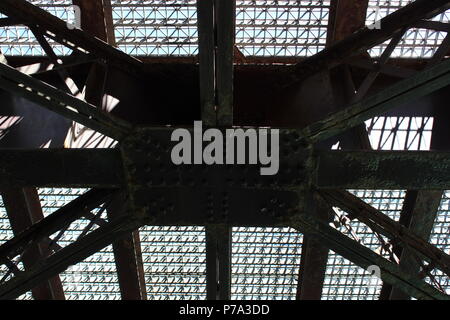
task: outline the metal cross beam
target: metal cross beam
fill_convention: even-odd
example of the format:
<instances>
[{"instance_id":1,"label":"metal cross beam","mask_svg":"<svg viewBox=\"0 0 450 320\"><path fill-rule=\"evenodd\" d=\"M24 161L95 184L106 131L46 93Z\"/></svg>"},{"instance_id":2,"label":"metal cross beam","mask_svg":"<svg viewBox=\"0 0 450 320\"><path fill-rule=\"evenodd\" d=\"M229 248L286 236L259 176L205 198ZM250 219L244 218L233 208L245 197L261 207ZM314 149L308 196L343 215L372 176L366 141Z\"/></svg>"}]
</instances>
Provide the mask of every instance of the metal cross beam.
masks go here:
<instances>
[{"instance_id":1,"label":"metal cross beam","mask_svg":"<svg viewBox=\"0 0 450 320\"><path fill-rule=\"evenodd\" d=\"M295 218L293 218L291 226L305 234L315 235L322 243L326 244L329 248L362 268L366 269L370 266L377 265L380 269L382 279L401 289L411 295L419 299L436 299L449 300L450 296L446 295L420 279L416 276L405 273L396 265L355 241L342 234L325 223L307 214L299 212ZM310 203L305 206L309 207L313 204Z\"/></svg>"},{"instance_id":2,"label":"metal cross beam","mask_svg":"<svg viewBox=\"0 0 450 320\"><path fill-rule=\"evenodd\" d=\"M30 26L38 26L45 31L46 36L76 51L89 54L98 58L106 59L109 63L138 76L142 76L142 69L143 65L141 61L126 54L89 34L78 29L69 29L66 22L24 0L5 0L0 2L0 11L9 17L17 19L23 23Z\"/></svg>"},{"instance_id":3,"label":"metal cross beam","mask_svg":"<svg viewBox=\"0 0 450 320\"><path fill-rule=\"evenodd\" d=\"M20 235L34 224L44 218L38 194L36 188L9 188L0 192L10 221L11 227L15 235ZM35 300L65 300L61 279L57 275L44 282L40 285L32 289L32 295ZM50 250L41 244L37 243L29 245L27 250L23 254L22 260L26 269L30 268L38 261L45 258L50 254ZM44 240L51 241L48 237Z\"/></svg>"},{"instance_id":4,"label":"metal cross beam","mask_svg":"<svg viewBox=\"0 0 450 320\"><path fill-rule=\"evenodd\" d=\"M25 292L46 279L61 272L70 265L83 260L88 256L120 238L127 233L144 224L152 223L152 217L145 217L140 213L133 210L112 220L68 246L62 249L45 260L37 264L30 269L18 274L17 276L0 286L0 299L11 299ZM382 271L382 278L386 281L408 293L420 299L448 299L448 297L416 277L399 270L398 266L386 260L375 253L343 235L338 231L330 227L325 223L305 213L307 208L303 205L308 197L299 196L297 204L291 217L289 225L304 233L317 237L335 251L362 267L366 268L370 265L378 265ZM34 227L41 230L39 234L41 239L56 230L54 229L43 228L39 225L48 225L48 219L60 219L58 214L53 214ZM32 232L32 239L39 239ZM88 204L93 207L94 202ZM65 220L65 225L69 222Z\"/></svg>"},{"instance_id":5,"label":"metal cross beam","mask_svg":"<svg viewBox=\"0 0 450 320\"><path fill-rule=\"evenodd\" d=\"M448 0L438 0L434 1L424 0L417 0L387 16L381 20L381 30L364 28L341 41L311 57L297 64L295 68L297 73L292 78L293 81L300 81L322 70L333 67L341 63L346 59L385 41L392 37L392 35L404 28L412 28L416 22L432 17L444 11L450 7Z\"/></svg>"},{"instance_id":6,"label":"metal cross beam","mask_svg":"<svg viewBox=\"0 0 450 320\"><path fill-rule=\"evenodd\" d=\"M0 286L0 299L13 299L33 288L43 281L65 270L71 265L78 263L98 251L142 225L139 221L127 215L124 215L111 221L88 234L79 240L71 244L52 255L46 259L37 263L27 270L8 281Z\"/></svg>"},{"instance_id":7,"label":"metal cross beam","mask_svg":"<svg viewBox=\"0 0 450 320\"><path fill-rule=\"evenodd\" d=\"M371 227L375 227L376 231L403 244L401 246L406 246L421 254L449 276L450 274L450 257L449 255L430 244L420 236L390 218L378 210L369 205L357 197L346 191L334 190L330 191L321 191L320 194L331 204L339 207L350 214L357 219Z\"/></svg>"},{"instance_id":8,"label":"metal cross beam","mask_svg":"<svg viewBox=\"0 0 450 320\"><path fill-rule=\"evenodd\" d=\"M364 122L372 117L380 115L389 110L402 105L410 101L418 99L447 86L450 84L450 60L446 60L437 65L398 82L391 86L373 95L351 104L342 110L332 114L321 120L306 127L302 132L312 143L321 141L344 132Z\"/></svg>"},{"instance_id":9,"label":"metal cross beam","mask_svg":"<svg viewBox=\"0 0 450 320\"><path fill-rule=\"evenodd\" d=\"M123 174L122 163L119 151L112 149L50 149L28 150L10 150L0 149L0 186L4 187L19 186L48 186L75 187L79 186L104 187L115 187L120 186L123 182Z\"/></svg>"},{"instance_id":10,"label":"metal cross beam","mask_svg":"<svg viewBox=\"0 0 450 320\"><path fill-rule=\"evenodd\" d=\"M448 189L450 181L450 156L448 152L406 151L317 151L317 162L318 168L314 183L318 188L327 189L411 189L415 190L432 189Z\"/></svg>"},{"instance_id":11,"label":"metal cross beam","mask_svg":"<svg viewBox=\"0 0 450 320\"><path fill-rule=\"evenodd\" d=\"M23 73L5 64L0 63L0 87L8 91L23 97L41 106L106 135L116 139L122 139L131 129L131 125L125 121L115 117L99 109L95 106L48 84Z\"/></svg>"}]
</instances>

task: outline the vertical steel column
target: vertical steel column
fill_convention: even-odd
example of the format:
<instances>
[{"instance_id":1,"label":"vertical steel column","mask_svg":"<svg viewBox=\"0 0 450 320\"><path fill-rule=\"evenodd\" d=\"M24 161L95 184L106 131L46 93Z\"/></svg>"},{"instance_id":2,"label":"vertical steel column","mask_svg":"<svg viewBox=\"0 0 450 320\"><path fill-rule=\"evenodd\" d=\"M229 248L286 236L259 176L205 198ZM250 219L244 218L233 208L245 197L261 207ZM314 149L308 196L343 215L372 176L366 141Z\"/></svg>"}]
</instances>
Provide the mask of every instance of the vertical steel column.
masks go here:
<instances>
[{"instance_id":1,"label":"vertical steel column","mask_svg":"<svg viewBox=\"0 0 450 320\"><path fill-rule=\"evenodd\" d=\"M122 300L145 300L147 297L140 245L139 230L127 234L122 238L112 243L113 248L121 294ZM107 208L108 216L114 219L125 213L126 205L126 200L124 194L117 194L113 199Z\"/></svg>"},{"instance_id":2,"label":"vertical steel column","mask_svg":"<svg viewBox=\"0 0 450 320\"><path fill-rule=\"evenodd\" d=\"M225 225L215 225L206 227L206 253L207 257L206 261L207 265L207 300L229 300L231 296L231 254L232 232L230 227Z\"/></svg>"},{"instance_id":3,"label":"vertical steel column","mask_svg":"<svg viewBox=\"0 0 450 320\"><path fill-rule=\"evenodd\" d=\"M36 188L24 188L22 189L14 189L2 190L2 196L4 203L11 225L14 235L18 234L44 218L38 194ZM58 275L57 275L43 282L32 289L33 298L37 300L65 300L62 284ZM42 244L36 244L29 247L25 252L23 256L23 262L26 271L31 268L37 263L49 255L49 249Z\"/></svg>"},{"instance_id":4,"label":"vertical steel column","mask_svg":"<svg viewBox=\"0 0 450 320\"><path fill-rule=\"evenodd\" d=\"M198 16L200 95L202 118L205 126L232 126L233 120L233 52L235 33L235 0L197 0ZM231 298L231 244L232 228L227 225L208 225L206 229L207 283L207 299L213 300L217 299L226 300Z\"/></svg>"}]
</instances>

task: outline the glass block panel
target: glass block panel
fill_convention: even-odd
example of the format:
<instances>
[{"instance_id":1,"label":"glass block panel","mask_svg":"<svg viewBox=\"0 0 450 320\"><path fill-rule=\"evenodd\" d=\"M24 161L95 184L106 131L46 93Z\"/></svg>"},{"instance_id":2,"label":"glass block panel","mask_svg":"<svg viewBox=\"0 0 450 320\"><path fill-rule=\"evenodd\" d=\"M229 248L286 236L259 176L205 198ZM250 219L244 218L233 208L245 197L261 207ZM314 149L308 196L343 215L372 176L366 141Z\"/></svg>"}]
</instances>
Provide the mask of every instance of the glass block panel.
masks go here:
<instances>
[{"instance_id":1,"label":"glass block panel","mask_svg":"<svg viewBox=\"0 0 450 320\"><path fill-rule=\"evenodd\" d=\"M290 228L233 228L232 259L232 273L231 298L237 300L288 300L295 299L300 262L301 248L303 235Z\"/></svg>"},{"instance_id":2,"label":"glass block panel","mask_svg":"<svg viewBox=\"0 0 450 320\"><path fill-rule=\"evenodd\" d=\"M431 30L412 28L406 32L399 44L394 51L391 57L396 58L431 58L445 37L447 33ZM366 20L368 25L373 23L394 12L404 6L414 1L411 0L393 0L389 1L383 0L369 0L369 6ZM370 55L373 57L379 57L387 46L389 41L386 42L369 50ZM450 21L450 10L447 11L434 17L432 20L447 23Z\"/></svg>"},{"instance_id":3,"label":"glass block panel","mask_svg":"<svg viewBox=\"0 0 450 320\"><path fill-rule=\"evenodd\" d=\"M14 26L0 27L0 49L3 54L14 56L46 56L43 50L40 46L35 37L29 28L25 26L20 25L18 26ZM45 10L63 20L71 23L74 21L75 17L72 0L26 0L29 2ZM72 51L64 46L57 44L53 41L47 39L57 56L69 55ZM0 14L0 18L6 17Z\"/></svg>"},{"instance_id":4,"label":"glass block panel","mask_svg":"<svg viewBox=\"0 0 450 320\"><path fill-rule=\"evenodd\" d=\"M291 0L278 1L254 0L237 0L236 5L236 45L245 56L311 56L323 49L326 43L327 29L330 1L326 0L309 1Z\"/></svg>"},{"instance_id":5,"label":"glass block panel","mask_svg":"<svg viewBox=\"0 0 450 320\"><path fill-rule=\"evenodd\" d=\"M376 117L366 121L366 124L372 148L378 150L408 150L412 151L419 150L425 151L430 149L433 124L434 119L431 117Z\"/></svg>"},{"instance_id":6,"label":"glass block panel","mask_svg":"<svg viewBox=\"0 0 450 320\"><path fill-rule=\"evenodd\" d=\"M197 54L198 45L196 0L112 0L113 20L115 31L116 42L119 48L128 54L135 55L176 56L188 56Z\"/></svg>"},{"instance_id":7,"label":"glass block panel","mask_svg":"<svg viewBox=\"0 0 450 320\"><path fill-rule=\"evenodd\" d=\"M165 227L147 226L140 229L141 247L145 273L147 296L149 300L206 300L206 252L205 231L204 227Z\"/></svg>"},{"instance_id":8,"label":"glass block panel","mask_svg":"<svg viewBox=\"0 0 450 320\"><path fill-rule=\"evenodd\" d=\"M370 273L330 250L322 294L322 300L377 300L381 289L382 281L376 277L370 275Z\"/></svg>"}]
</instances>

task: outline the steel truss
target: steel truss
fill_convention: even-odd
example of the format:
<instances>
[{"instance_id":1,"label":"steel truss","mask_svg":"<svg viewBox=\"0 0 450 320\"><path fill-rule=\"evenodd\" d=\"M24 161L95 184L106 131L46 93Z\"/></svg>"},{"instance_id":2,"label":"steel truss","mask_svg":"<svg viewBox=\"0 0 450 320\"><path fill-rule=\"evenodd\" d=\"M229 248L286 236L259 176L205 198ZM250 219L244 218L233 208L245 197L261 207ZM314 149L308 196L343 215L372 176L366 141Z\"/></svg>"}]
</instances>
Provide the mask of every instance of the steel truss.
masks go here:
<instances>
[{"instance_id":1,"label":"steel truss","mask_svg":"<svg viewBox=\"0 0 450 320\"><path fill-rule=\"evenodd\" d=\"M0 64L0 87L119 141L119 148L104 150L0 150L0 187L81 186L94 188L0 246L0 261L9 269L0 286L0 299L13 299L44 281L144 225L205 225L207 229L208 267L208 298L230 298L230 226L289 226L316 239L360 267L379 266L382 280L409 295L421 299L450 299L435 282L429 284L422 279L435 267L450 277L450 256L402 225L342 189L370 188L437 189L450 189L450 154L446 152L323 151L317 148L317 143L344 133L371 118L403 104L434 92L450 84L450 60L441 62L449 45L447 40L423 70L401 75L395 84L374 94L366 96L379 73L386 67L390 55L405 31L417 25L437 28L434 24L423 21L449 8L449 2L418 0L381 21L382 30L370 30L366 28L299 64L293 81L297 82L314 73L345 63L349 57L390 39L391 43L378 61L367 68L369 73L345 108L302 129L280 130L280 173L272 177L259 176L259 168L248 165L230 167L217 165L175 166L170 159L170 130L166 128L138 128L101 110L95 105L86 101L68 86L61 90L4 64ZM234 1L210 1L199 3L199 43L202 116L206 124L223 128L232 126L233 32ZM66 83L70 79L45 40L46 36L74 50L81 59L93 58L141 77L142 63L80 30L68 30L65 23L23 0L3 0L0 4L0 11L9 17L1 23L24 23L35 31L50 60L58 65L57 71ZM348 215L348 219L357 219L373 230L384 243L389 257L374 252L330 226L318 210L332 211L331 206L341 207ZM83 216L91 221L78 240L64 248L54 245L69 224ZM29 268L21 271L18 265L27 249L37 244L44 244L52 252ZM406 271L395 258L395 253L389 249L389 243L406 249L421 265L421 274ZM126 194L125 210L102 220L99 215L119 193ZM225 283L217 291L216 282ZM207 19L214 14L218 19ZM212 263L220 263L217 269Z\"/></svg>"}]
</instances>

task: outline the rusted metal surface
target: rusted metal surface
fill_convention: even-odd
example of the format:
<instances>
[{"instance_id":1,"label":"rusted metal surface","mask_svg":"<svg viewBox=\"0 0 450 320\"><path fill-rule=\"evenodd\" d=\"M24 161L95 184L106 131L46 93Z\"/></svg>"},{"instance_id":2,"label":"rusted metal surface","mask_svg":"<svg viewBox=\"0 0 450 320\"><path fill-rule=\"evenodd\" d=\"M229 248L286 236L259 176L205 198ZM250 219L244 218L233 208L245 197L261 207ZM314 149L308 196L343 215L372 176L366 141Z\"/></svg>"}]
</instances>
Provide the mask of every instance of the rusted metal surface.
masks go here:
<instances>
[{"instance_id":1,"label":"rusted metal surface","mask_svg":"<svg viewBox=\"0 0 450 320\"><path fill-rule=\"evenodd\" d=\"M450 185L450 154L446 152L404 151L336 151L320 152L318 152L318 169L314 182L318 188L335 189L412 189L448 189Z\"/></svg>"},{"instance_id":2,"label":"rusted metal surface","mask_svg":"<svg viewBox=\"0 0 450 320\"><path fill-rule=\"evenodd\" d=\"M298 279L296 297L297 300L319 300L321 299L328 259L329 250L315 235L305 234L303 240L302 247L301 260ZM329 206L324 205L320 198L314 196L315 207L312 207L312 212L309 213L325 223L330 222L331 215Z\"/></svg>"},{"instance_id":3,"label":"rusted metal surface","mask_svg":"<svg viewBox=\"0 0 450 320\"><path fill-rule=\"evenodd\" d=\"M356 31L364 27L366 20L366 16L369 0L336 0L331 2L329 25L327 32L327 44L329 45L342 40L351 35Z\"/></svg>"},{"instance_id":4,"label":"rusted metal surface","mask_svg":"<svg viewBox=\"0 0 450 320\"><path fill-rule=\"evenodd\" d=\"M106 42L108 42L107 30L106 23L105 4L103 0L72 0L73 4L79 6L81 10L81 29L86 31L95 37ZM108 30L108 32L112 32L112 30Z\"/></svg>"},{"instance_id":5,"label":"rusted metal surface","mask_svg":"<svg viewBox=\"0 0 450 320\"><path fill-rule=\"evenodd\" d=\"M143 269L140 242L136 242L136 238L139 239L138 230L126 234L121 240L113 242L113 248L117 271L122 300L146 300L146 289L145 284L141 280L143 277ZM108 216L112 219L116 218L123 214L127 204L126 196L123 192L116 195L108 206Z\"/></svg>"}]
</instances>

